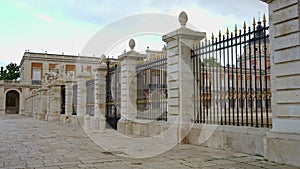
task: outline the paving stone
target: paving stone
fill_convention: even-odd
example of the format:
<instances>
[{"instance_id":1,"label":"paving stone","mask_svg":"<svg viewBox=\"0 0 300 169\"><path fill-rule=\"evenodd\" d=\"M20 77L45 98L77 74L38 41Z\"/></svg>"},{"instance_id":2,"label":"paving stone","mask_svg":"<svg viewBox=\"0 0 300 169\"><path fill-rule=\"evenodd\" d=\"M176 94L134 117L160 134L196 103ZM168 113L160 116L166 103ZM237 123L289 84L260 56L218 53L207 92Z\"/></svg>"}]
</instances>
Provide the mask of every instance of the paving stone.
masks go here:
<instances>
[{"instance_id":1,"label":"paving stone","mask_svg":"<svg viewBox=\"0 0 300 169\"><path fill-rule=\"evenodd\" d=\"M267 161L262 157L249 155L226 150L220 150L190 145L178 145L162 153L146 158L132 158L119 156L126 154L124 151L128 147L122 147L115 145L119 149L113 150L105 150L100 147L88 137L84 130L79 125L65 124L58 122L53 122L39 121L19 116L0 115L0 139L6 141L0 142L0 168L43 168L56 169L65 168L69 169L86 168L116 169L120 168L129 169L174 169L178 168L183 169L187 168L216 169L241 169L265 168L284 169L296 169L296 167L289 166ZM110 129L105 132L95 132L97 138L104 138L116 139ZM152 146L156 146L151 142L147 143ZM139 151L147 152L146 148Z\"/></svg>"}]
</instances>

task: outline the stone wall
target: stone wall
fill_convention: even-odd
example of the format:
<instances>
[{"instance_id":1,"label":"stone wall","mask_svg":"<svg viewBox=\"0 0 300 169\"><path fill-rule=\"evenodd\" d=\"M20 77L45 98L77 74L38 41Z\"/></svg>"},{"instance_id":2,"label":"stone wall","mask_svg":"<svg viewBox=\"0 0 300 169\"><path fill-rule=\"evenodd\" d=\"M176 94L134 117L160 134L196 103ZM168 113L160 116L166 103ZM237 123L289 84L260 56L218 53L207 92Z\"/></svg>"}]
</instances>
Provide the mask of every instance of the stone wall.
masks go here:
<instances>
[{"instance_id":1,"label":"stone wall","mask_svg":"<svg viewBox=\"0 0 300 169\"><path fill-rule=\"evenodd\" d=\"M267 144L268 146L266 156L269 159L277 162L286 163L298 166L300 166L299 158L300 156L300 82L300 20L299 16L300 10L300 0L274 0L269 4L270 26L271 63L272 71L271 69L272 92L273 98L272 103L273 119L273 128L267 136Z\"/></svg>"}]
</instances>

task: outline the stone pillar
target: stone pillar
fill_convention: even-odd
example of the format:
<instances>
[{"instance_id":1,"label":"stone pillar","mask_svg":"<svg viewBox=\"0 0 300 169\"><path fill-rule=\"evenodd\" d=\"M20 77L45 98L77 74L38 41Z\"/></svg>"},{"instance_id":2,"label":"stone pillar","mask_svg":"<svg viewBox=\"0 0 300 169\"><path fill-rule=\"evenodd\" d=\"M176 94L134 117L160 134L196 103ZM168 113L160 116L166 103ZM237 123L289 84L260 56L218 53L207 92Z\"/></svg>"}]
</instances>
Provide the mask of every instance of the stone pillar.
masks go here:
<instances>
[{"instance_id":1,"label":"stone pillar","mask_svg":"<svg viewBox=\"0 0 300 169\"><path fill-rule=\"evenodd\" d=\"M284 163L300 166L299 158L300 156L300 73L299 69L300 61L300 20L299 16L300 8L300 0L294 0L284 1L280 0L268 0L269 6L270 30L270 44L271 66L271 80L272 102L272 125L273 127L267 138L267 146L266 155L269 160Z\"/></svg>"},{"instance_id":2,"label":"stone pillar","mask_svg":"<svg viewBox=\"0 0 300 169\"><path fill-rule=\"evenodd\" d=\"M4 86L0 86L0 94L1 92L0 97L0 114L5 114L5 99Z\"/></svg>"},{"instance_id":3,"label":"stone pillar","mask_svg":"<svg viewBox=\"0 0 300 169\"><path fill-rule=\"evenodd\" d=\"M47 105L48 105L47 101L47 97L48 89L46 88L42 88L38 90L39 94L39 107L37 117L38 120L45 120L47 112Z\"/></svg>"},{"instance_id":4,"label":"stone pillar","mask_svg":"<svg viewBox=\"0 0 300 169\"><path fill-rule=\"evenodd\" d=\"M38 105L39 101L38 100L38 93L36 93L32 95L32 102L33 110L32 114L34 119L37 119L37 112L39 103Z\"/></svg>"},{"instance_id":5,"label":"stone pillar","mask_svg":"<svg viewBox=\"0 0 300 169\"><path fill-rule=\"evenodd\" d=\"M122 127L125 123L125 127L127 122L131 122L134 121L137 115L137 107L136 103L137 95L137 80L136 73L135 68L136 70L137 61L143 57L142 55L135 51L134 52L135 42L132 38L129 42L129 45L131 49L132 50L118 57L121 61L121 118L118 123L118 130L123 133L125 132L126 134L126 129ZM119 128L120 125L120 130Z\"/></svg>"},{"instance_id":6,"label":"stone pillar","mask_svg":"<svg viewBox=\"0 0 300 169\"><path fill-rule=\"evenodd\" d=\"M83 125L83 117L85 116L86 112L86 78L91 77L85 72L81 72L77 77L78 82L78 87L77 104L77 118L80 124Z\"/></svg>"},{"instance_id":7,"label":"stone pillar","mask_svg":"<svg viewBox=\"0 0 300 169\"><path fill-rule=\"evenodd\" d=\"M95 79L95 97L94 105L95 103L94 112L94 118L99 120L97 121L95 121L95 125L96 129L98 126L99 130L104 130L106 125L105 113L106 109L106 81L105 83L106 77L106 67L105 65L101 65L94 71L96 72ZM97 123L98 121L98 125Z\"/></svg>"},{"instance_id":8,"label":"stone pillar","mask_svg":"<svg viewBox=\"0 0 300 169\"><path fill-rule=\"evenodd\" d=\"M60 121L61 102L61 85L59 84L51 84L50 87L48 99L49 97L48 109L50 110L47 113L47 120L50 121Z\"/></svg>"},{"instance_id":9,"label":"stone pillar","mask_svg":"<svg viewBox=\"0 0 300 169\"><path fill-rule=\"evenodd\" d=\"M30 88L28 87L23 87L22 89L22 93L20 97L21 104L20 109L20 113L18 114L22 115L26 115L28 111L28 106L26 102L25 103L25 99L30 95Z\"/></svg>"},{"instance_id":10,"label":"stone pillar","mask_svg":"<svg viewBox=\"0 0 300 169\"><path fill-rule=\"evenodd\" d=\"M180 28L167 34L162 37L163 41L167 43L167 58L168 86L168 122L173 123L177 123L179 132L176 140L180 142L185 136L188 132L192 124L193 117L194 117L193 113L194 111L192 98L193 96L193 77L191 61L191 51L192 45L195 41L199 41L205 37L205 33L192 30L186 27L186 23L188 19L186 12L181 12L179 16Z\"/></svg>"},{"instance_id":11,"label":"stone pillar","mask_svg":"<svg viewBox=\"0 0 300 169\"><path fill-rule=\"evenodd\" d=\"M64 123L71 123L72 121L72 107L73 91L73 83L75 82L68 80L70 81L65 81L65 112Z\"/></svg>"}]
</instances>

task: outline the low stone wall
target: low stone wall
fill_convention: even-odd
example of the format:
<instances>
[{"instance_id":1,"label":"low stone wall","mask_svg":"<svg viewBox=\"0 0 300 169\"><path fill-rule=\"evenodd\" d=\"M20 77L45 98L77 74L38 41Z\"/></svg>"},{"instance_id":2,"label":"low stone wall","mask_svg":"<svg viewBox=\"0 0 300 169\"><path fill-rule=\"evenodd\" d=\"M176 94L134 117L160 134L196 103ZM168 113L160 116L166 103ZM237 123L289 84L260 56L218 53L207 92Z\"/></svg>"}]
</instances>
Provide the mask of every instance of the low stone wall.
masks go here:
<instances>
[{"instance_id":1,"label":"low stone wall","mask_svg":"<svg viewBox=\"0 0 300 169\"><path fill-rule=\"evenodd\" d=\"M221 149L228 149L239 152L263 156L265 155L266 141L266 136L270 129L260 128L229 126L211 125L195 124L185 139L185 143L186 142L190 144Z\"/></svg>"},{"instance_id":2,"label":"low stone wall","mask_svg":"<svg viewBox=\"0 0 300 169\"><path fill-rule=\"evenodd\" d=\"M275 161L281 163L288 164L300 167L299 156L300 158L300 147L299 143L300 139L300 135L295 133L279 133L267 128L259 128L240 126L226 126L216 125L194 124L184 139L177 141L183 144L189 144L219 149L230 150L249 154L262 156L271 161ZM162 134L171 127L172 123L157 121L138 120L134 122L125 120L120 120L118 123L118 132L127 135L132 135L148 137ZM178 139L178 136L167 136L167 139ZM179 129L177 133L180 133Z\"/></svg>"}]
</instances>

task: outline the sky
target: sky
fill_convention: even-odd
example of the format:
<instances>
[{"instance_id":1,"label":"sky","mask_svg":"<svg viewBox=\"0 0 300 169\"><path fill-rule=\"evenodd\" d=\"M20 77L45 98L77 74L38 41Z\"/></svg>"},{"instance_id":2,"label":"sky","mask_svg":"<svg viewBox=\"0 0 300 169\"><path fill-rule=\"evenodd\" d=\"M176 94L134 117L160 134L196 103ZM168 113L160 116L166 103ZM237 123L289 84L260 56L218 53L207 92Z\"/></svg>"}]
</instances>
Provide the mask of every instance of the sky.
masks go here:
<instances>
[{"instance_id":1,"label":"sky","mask_svg":"<svg viewBox=\"0 0 300 169\"><path fill-rule=\"evenodd\" d=\"M0 66L4 66L11 62L19 64L25 51L35 52L77 55L81 55L85 46L95 34L113 23L126 19L126 17L148 13L169 15L177 18L181 11L185 11L188 15L188 22L194 28L199 31L206 32L209 39L212 33L218 34L219 30L225 33L227 26L232 32L236 23L240 29L245 20L248 26L252 24L253 16L257 19L265 13L268 17L268 5L258 0L191 0L187 1L179 0L125 0L121 1L103 0L45 0L41 1L35 0L1 0L0 3ZM136 42L135 50L142 53L148 46L152 49L159 50L163 47L164 43L161 41L163 33L156 33L134 34L126 38L122 38L112 44L109 50L93 53L89 53L89 56L99 57L103 54L115 57L122 53L125 50L130 50L127 44L130 38L134 38ZM124 25L117 29L126 30L126 21ZM179 28L179 22L177 27L172 25L173 30ZM145 26L153 26L150 21ZM112 29L110 34L114 33ZM107 39L102 40L104 43Z\"/></svg>"}]
</instances>

